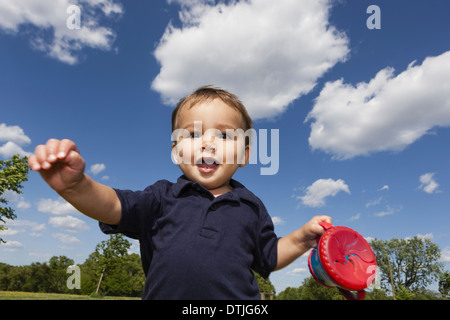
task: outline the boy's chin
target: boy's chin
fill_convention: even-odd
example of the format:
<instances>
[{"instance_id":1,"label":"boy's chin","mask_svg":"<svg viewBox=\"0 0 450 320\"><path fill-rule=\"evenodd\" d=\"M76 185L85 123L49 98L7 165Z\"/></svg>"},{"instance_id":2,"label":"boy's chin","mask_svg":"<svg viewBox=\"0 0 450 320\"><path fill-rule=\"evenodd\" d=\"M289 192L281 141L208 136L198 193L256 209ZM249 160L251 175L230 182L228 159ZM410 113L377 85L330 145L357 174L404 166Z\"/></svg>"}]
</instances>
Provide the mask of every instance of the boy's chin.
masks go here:
<instances>
[{"instance_id":1,"label":"boy's chin","mask_svg":"<svg viewBox=\"0 0 450 320\"><path fill-rule=\"evenodd\" d=\"M191 172L184 171L182 170L183 173L190 181L199 183L200 184L207 190L211 190L219 188L228 181L231 177L227 179L226 177L222 177L216 170L212 172L208 173L202 173L199 169L198 171L193 173Z\"/></svg>"}]
</instances>

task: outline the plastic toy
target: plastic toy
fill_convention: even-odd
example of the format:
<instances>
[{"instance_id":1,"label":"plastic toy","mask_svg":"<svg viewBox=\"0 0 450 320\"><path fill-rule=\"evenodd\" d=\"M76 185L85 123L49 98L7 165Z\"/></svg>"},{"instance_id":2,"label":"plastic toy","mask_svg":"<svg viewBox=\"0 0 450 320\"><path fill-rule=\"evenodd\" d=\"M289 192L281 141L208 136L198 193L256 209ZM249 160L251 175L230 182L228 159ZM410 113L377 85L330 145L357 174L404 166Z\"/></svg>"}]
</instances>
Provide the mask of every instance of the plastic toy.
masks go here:
<instances>
[{"instance_id":1,"label":"plastic toy","mask_svg":"<svg viewBox=\"0 0 450 320\"><path fill-rule=\"evenodd\" d=\"M368 242L357 232L349 228L341 226L333 227L330 223L322 222L319 224L326 230L318 240L318 246L310 252L308 263L310 271L314 278L322 285L328 287L337 287L347 300L363 300L365 297L365 289L370 286L374 279L377 265L375 256ZM356 298L351 291L357 291Z\"/></svg>"}]
</instances>

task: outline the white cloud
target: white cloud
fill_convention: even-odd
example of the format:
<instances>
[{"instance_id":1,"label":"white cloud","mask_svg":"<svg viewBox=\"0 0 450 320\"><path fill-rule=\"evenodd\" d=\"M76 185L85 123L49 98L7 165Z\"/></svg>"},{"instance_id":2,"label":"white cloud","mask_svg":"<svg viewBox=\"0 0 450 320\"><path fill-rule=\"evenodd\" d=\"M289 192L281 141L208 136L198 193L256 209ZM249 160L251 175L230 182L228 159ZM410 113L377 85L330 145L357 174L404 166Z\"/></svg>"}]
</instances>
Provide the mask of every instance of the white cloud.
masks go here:
<instances>
[{"instance_id":1,"label":"white cloud","mask_svg":"<svg viewBox=\"0 0 450 320\"><path fill-rule=\"evenodd\" d=\"M351 217L350 217L349 221L356 221L360 219L361 215L362 214L358 213L357 214Z\"/></svg>"},{"instance_id":2,"label":"white cloud","mask_svg":"<svg viewBox=\"0 0 450 320\"><path fill-rule=\"evenodd\" d=\"M36 252L30 252L28 255L34 259L38 259L42 261L48 261L51 257L52 255L48 253Z\"/></svg>"},{"instance_id":3,"label":"white cloud","mask_svg":"<svg viewBox=\"0 0 450 320\"><path fill-rule=\"evenodd\" d=\"M369 201L365 206L367 207L365 208L368 208L372 206L376 206L376 205L380 204L383 199L384 198L380 197L374 200Z\"/></svg>"},{"instance_id":4,"label":"white cloud","mask_svg":"<svg viewBox=\"0 0 450 320\"><path fill-rule=\"evenodd\" d=\"M391 215L395 213L397 211L388 205L386 209L387 210L376 212L374 215L378 217L382 217L387 215Z\"/></svg>"},{"instance_id":5,"label":"white cloud","mask_svg":"<svg viewBox=\"0 0 450 320\"><path fill-rule=\"evenodd\" d=\"M42 236L42 233L47 230L45 224L42 224L35 222L27 220L18 220L4 219L5 221L4 225L9 229L0 233L4 236L9 236L16 235L20 233L25 233L30 236L34 236L37 237Z\"/></svg>"},{"instance_id":6,"label":"white cloud","mask_svg":"<svg viewBox=\"0 0 450 320\"><path fill-rule=\"evenodd\" d=\"M438 188L439 184L435 181L434 177L435 173L427 173L422 175L421 175L419 179L421 183L421 184L418 189L422 189L425 192L430 194L439 192Z\"/></svg>"},{"instance_id":7,"label":"white cloud","mask_svg":"<svg viewBox=\"0 0 450 320\"><path fill-rule=\"evenodd\" d=\"M132 253L140 254L140 245L139 240L133 239L131 239L131 246L127 251L128 254L134 254Z\"/></svg>"},{"instance_id":8,"label":"white cloud","mask_svg":"<svg viewBox=\"0 0 450 320\"><path fill-rule=\"evenodd\" d=\"M450 247L447 247L443 249L441 253L440 262L444 262L445 263L450 262Z\"/></svg>"},{"instance_id":9,"label":"white cloud","mask_svg":"<svg viewBox=\"0 0 450 320\"><path fill-rule=\"evenodd\" d=\"M75 233L79 233L89 229L88 225L83 221L80 219L70 216L65 216L63 217L53 217L49 219L49 224L56 228L62 229L63 230L67 232Z\"/></svg>"},{"instance_id":10,"label":"white cloud","mask_svg":"<svg viewBox=\"0 0 450 320\"><path fill-rule=\"evenodd\" d=\"M31 203L27 202L23 200L23 197L21 197L21 199L17 204L17 208L23 210L25 210L31 207Z\"/></svg>"},{"instance_id":11,"label":"white cloud","mask_svg":"<svg viewBox=\"0 0 450 320\"><path fill-rule=\"evenodd\" d=\"M167 1L169 4L176 3L180 4L181 6L190 7L198 6L200 4L214 4L214 0L167 0Z\"/></svg>"},{"instance_id":12,"label":"white cloud","mask_svg":"<svg viewBox=\"0 0 450 320\"><path fill-rule=\"evenodd\" d=\"M349 188L345 181L341 179L336 180L330 179L320 179L316 181L311 185L307 187L305 196L296 197L302 200L303 204L312 207L321 207L325 205L325 198L331 196L335 196L339 192L343 191L350 194Z\"/></svg>"},{"instance_id":13,"label":"white cloud","mask_svg":"<svg viewBox=\"0 0 450 320\"><path fill-rule=\"evenodd\" d=\"M388 185L384 185L384 186L377 190L378 191L389 190L389 186Z\"/></svg>"},{"instance_id":14,"label":"white cloud","mask_svg":"<svg viewBox=\"0 0 450 320\"><path fill-rule=\"evenodd\" d=\"M355 86L344 83L343 79L326 83L316 100L314 106L305 121L312 120L309 142L313 150L320 149L330 154L336 159L347 159L361 155L368 155L374 152L387 151L401 151L424 135L430 133L433 128L450 126L450 58L450 50L436 57L427 57L421 65L410 64L406 70L396 76L392 68L383 69L368 83L360 83Z\"/></svg>"},{"instance_id":15,"label":"white cloud","mask_svg":"<svg viewBox=\"0 0 450 320\"><path fill-rule=\"evenodd\" d=\"M174 105L182 97L202 85L211 84L224 88L236 94L244 103L253 118L265 118L274 116L280 113L294 100L311 91L320 77L337 63L345 60L349 51L347 37L329 24L328 19L331 0L264 0L220 2L215 6L213 1L177 0L182 5L180 13L181 27L169 24L154 53L155 57L161 66L160 72L154 80L151 87L162 95L164 103Z\"/></svg>"},{"instance_id":16,"label":"white cloud","mask_svg":"<svg viewBox=\"0 0 450 320\"><path fill-rule=\"evenodd\" d=\"M32 154L22 149L22 147L31 143L31 139L24 133L23 129L18 126L9 126L4 123L0 123L0 142L6 142L2 145L0 145L0 158L11 158L13 155L18 154L21 156L28 156ZM1 10L1 4L0 7Z\"/></svg>"},{"instance_id":17,"label":"white cloud","mask_svg":"<svg viewBox=\"0 0 450 320\"><path fill-rule=\"evenodd\" d=\"M15 143L10 141L1 146L0 147L0 157L3 158L11 158L13 155L18 154L21 156L28 156L32 154L30 153L25 151L19 146Z\"/></svg>"},{"instance_id":18,"label":"white cloud","mask_svg":"<svg viewBox=\"0 0 450 320\"><path fill-rule=\"evenodd\" d=\"M433 233L428 233L426 234L417 234L417 236L418 238L423 240L426 239L433 239L434 236Z\"/></svg>"},{"instance_id":19,"label":"white cloud","mask_svg":"<svg viewBox=\"0 0 450 320\"><path fill-rule=\"evenodd\" d=\"M112 20L120 16L123 12L122 6L113 0L1 0L0 5L0 28L11 34L18 34L25 28L30 26L34 28L32 33L23 32L28 35L32 35L30 42L33 48L44 52L48 55L65 63L73 64L78 62L80 51L85 47L111 51L115 35L113 29L101 26L100 21L106 19ZM77 5L80 9L80 18L81 22L80 29L69 29L66 22L72 14L66 10L72 5Z\"/></svg>"},{"instance_id":20,"label":"white cloud","mask_svg":"<svg viewBox=\"0 0 450 320\"><path fill-rule=\"evenodd\" d=\"M24 133L23 129L18 126L8 126L4 123L0 123L0 142L9 141L16 143L20 145L27 144L31 143L31 139Z\"/></svg>"},{"instance_id":21,"label":"white cloud","mask_svg":"<svg viewBox=\"0 0 450 320\"><path fill-rule=\"evenodd\" d=\"M429 233L425 234L418 234L414 237L417 237L417 238L423 240L428 239L432 240L434 236L433 233ZM403 239L407 240L411 240L414 238L410 236L408 236Z\"/></svg>"},{"instance_id":22,"label":"white cloud","mask_svg":"<svg viewBox=\"0 0 450 320\"><path fill-rule=\"evenodd\" d=\"M273 217L272 220L273 224L276 225L282 225L286 222L280 217Z\"/></svg>"},{"instance_id":23,"label":"white cloud","mask_svg":"<svg viewBox=\"0 0 450 320\"><path fill-rule=\"evenodd\" d=\"M21 242L17 241L7 241L6 243L2 243L0 246L0 248L1 248L8 252L14 252L20 249L24 248L24 246Z\"/></svg>"},{"instance_id":24,"label":"white cloud","mask_svg":"<svg viewBox=\"0 0 450 320\"><path fill-rule=\"evenodd\" d=\"M31 204L28 202L24 200L26 199L22 196L15 192L10 190L7 190L3 193L2 197L7 201L16 205L18 209L25 210L31 207Z\"/></svg>"},{"instance_id":25,"label":"white cloud","mask_svg":"<svg viewBox=\"0 0 450 320\"><path fill-rule=\"evenodd\" d=\"M95 165L91 165L90 170L90 172L94 174L95 175L96 175L105 170L106 168L107 167L103 164L93 164Z\"/></svg>"},{"instance_id":26,"label":"white cloud","mask_svg":"<svg viewBox=\"0 0 450 320\"><path fill-rule=\"evenodd\" d=\"M81 242L79 239L73 236L65 234L59 233L56 233L52 234L52 237L59 240L63 243L68 244L80 244Z\"/></svg>"},{"instance_id":27,"label":"white cloud","mask_svg":"<svg viewBox=\"0 0 450 320\"><path fill-rule=\"evenodd\" d=\"M42 224L27 220L16 220L18 221L16 222L22 226L30 227L31 231L37 232L41 232L46 231L46 227L45 224Z\"/></svg>"},{"instance_id":28,"label":"white cloud","mask_svg":"<svg viewBox=\"0 0 450 320\"><path fill-rule=\"evenodd\" d=\"M308 268L304 268L300 267L301 268L296 268L292 270L291 270L286 273L287 275L298 276L304 273L307 273L309 271Z\"/></svg>"},{"instance_id":29,"label":"white cloud","mask_svg":"<svg viewBox=\"0 0 450 320\"><path fill-rule=\"evenodd\" d=\"M6 237L14 236L21 232L20 231L20 230L9 228L5 229L0 229L0 237L4 239Z\"/></svg>"},{"instance_id":30,"label":"white cloud","mask_svg":"<svg viewBox=\"0 0 450 320\"><path fill-rule=\"evenodd\" d=\"M41 212L53 214L58 215L64 215L78 213L78 212L71 204L67 202L63 199L56 200L48 199L40 199L38 203L38 211Z\"/></svg>"}]
</instances>

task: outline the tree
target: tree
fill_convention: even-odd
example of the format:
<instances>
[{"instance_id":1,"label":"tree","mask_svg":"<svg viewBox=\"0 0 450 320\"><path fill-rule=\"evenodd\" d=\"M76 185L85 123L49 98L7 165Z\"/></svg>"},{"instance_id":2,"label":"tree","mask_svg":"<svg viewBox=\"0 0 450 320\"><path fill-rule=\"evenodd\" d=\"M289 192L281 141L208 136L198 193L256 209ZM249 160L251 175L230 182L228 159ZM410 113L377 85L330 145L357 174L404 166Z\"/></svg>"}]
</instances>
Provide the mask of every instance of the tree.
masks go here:
<instances>
[{"instance_id":1,"label":"tree","mask_svg":"<svg viewBox=\"0 0 450 320\"><path fill-rule=\"evenodd\" d=\"M23 287L26 282L29 275L29 266L11 266L4 263L0 263L0 290L5 291L23 291Z\"/></svg>"},{"instance_id":2,"label":"tree","mask_svg":"<svg viewBox=\"0 0 450 320\"><path fill-rule=\"evenodd\" d=\"M70 259L65 256L53 256L49 261L49 265L51 274L51 278L47 280L50 282L50 292L61 293L67 293L71 291L67 287L67 279L68 277L67 270L69 266L74 265L74 260Z\"/></svg>"},{"instance_id":3,"label":"tree","mask_svg":"<svg viewBox=\"0 0 450 320\"><path fill-rule=\"evenodd\" d=\"M278 300L345 300L344 296L341 294L337 288L330 288L320 285L313 277L309 277L304 279L303 283L300 287L296 288L289 287L280 293L276 298Z\"/></svg>"},{"instance_id":4,"label":"tree","mask_svg":"<svg viewBox=\"0 0 450 320\"><path fill-rule=\"evenodd\" d=\"M98 292L102 295L119 296L126 296L141 297L145 283L145 275L141 263L141 259L139 255L135 253L127 255L123 256L119 259L114 259L113 263L110 264L105 273L101 283L101 288ZM79 266L82 272L80 293L86 295L95 294L97 286L98 288L99 275L102 270L98 262L98 254L94 252Z\"/></svg>"},{"instance_id":5,"label":"tree","mask_svg":"<svg viewBox=\"0 0 450 320\"><path fill-rule=\"evenodd\" d=\"M269 278L265 279L260 275L256 272L253 271L254 274L256 278L259 288L260 292L266 294L270 294L274 295L275 293L275 288L271 282Z\"/></svg>"},{"instance_id":6,"label":"tree","mask_svg":"<svg viewBox=\"0 0 450 320\"><path fill-rule=\"evenodd\" d=\"M329 288L319 284L313 277L309 277L304 280L303 284L300 288L300 299L303 300L345 300L345 297L341 294L337 288Z\"/></svg>"},{"instance_id":7,"label":"tree","mask_svg":"<svg viewBox=\"0 0 450 320\"><path fill-rule=\"evenodd\" d=\"M286 289L279 293L276 297L277 300L301 300L301 287L297 288L287 287Z\"/></svg>"},{"instance_id":8,"label":"tree","mask_svg":"<svg viewBox=\"0 0 450 320\"><path fill-rule=\"evenodd\" d=\"M109 239L103 241L97 245L94 255L97 261L100 273L98 284L96 290L97 295L105 272L119 260L120 261L126 255L128 250L131 246L131 243L125 239L123 235L119 234L110 235Z\"/></svg>"},{"instance_id":9,"label":"tree","mask_svg":"<svg viewBox=\"0 0 450 320\"><path fill-rule=\"evenodd\" d=\"M46 293L51 292L51 284L49 280L52 276L50 267L45 263L35 262L26 268L27 275L26 280L22 287L22 290L28 292L37 292Z\"/></svg>"},{"instance_id":10,"label":"tree","mask_svg":"<svg viewBox=\"0 0 450 320\"><path fill-rule=\"evenodd\" d=\"M420 239L417 236L411 239L399 239L395 238L388 241L378 240L376 239L371 242L371 246L376 256L378 266L381 271L381 283L384 288L389 289L391 281L396 291L401 289L404 294L406 289L413 292L423 288L430 284L433 280L437 280L444 265L438 262L440 255L439 247L429 239Z\"/></svg>"},{"instance_id":11,"label":"tree","mask_svg":"<svg viewBox=\"0 0 450 320\"><path fill-rule=\"evenodd\" d=\"M145 282L145 276L142 269L140 256L134 253L132 254L123 256L120 261L116 260L115 264L110 266L107 277L105 277L101 287L108 292L108 295L117 296L141 296Z\"/></svg>"},{"instance_id":12,"label":"tree","mask_svg":"<svg viewBox=\"0 0 450 320\"><path fill-rule=\"evenodd\" d=\"M444 297L448 297L450 294L450 272L448 271L446 271L442 273L439 278L439 291L443 296Z\"/></svg>"},{"instance_id":13,"label":"tree","mask_svg":"<svg viewBox=\"0 0 450 320\"><path fill-rule=\"evenodd\" d=\"M20 194L22 193L21 189L23 188L22 183L28 180L27 176L29 171L29 167L27 163L27 157L19 157L19 155L15 155L9 160L4 160L0 161L0 221L5 223L4 218L9 219L15 219L16 217L12 208L8 207L8 201L2 197L5 191L9 190ZM6 230L5 225L0 225L0 230ZM0 244L5 242L0 236Z\"/></svg>"}]
</instances>

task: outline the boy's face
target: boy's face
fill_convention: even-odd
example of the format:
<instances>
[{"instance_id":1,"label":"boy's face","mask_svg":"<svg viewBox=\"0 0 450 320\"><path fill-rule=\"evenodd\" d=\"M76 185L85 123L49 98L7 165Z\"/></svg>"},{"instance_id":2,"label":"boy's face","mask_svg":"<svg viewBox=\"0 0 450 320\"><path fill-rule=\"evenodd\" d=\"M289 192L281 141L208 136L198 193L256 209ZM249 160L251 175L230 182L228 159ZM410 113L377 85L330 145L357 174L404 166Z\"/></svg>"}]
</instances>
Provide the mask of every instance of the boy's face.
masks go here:
<instances>
[{"instance_id":1,"label":"boy's face","mask_svg":"<svg viewBox=\"0 0 450 320\"><path fill-rule=\"evenodd\" d=\"M232 107L226 104L220 99L215 99L211 101L199 103L189 108L182 108L177 117L177 128L174 132L177 142L172 145L173 156L179 165L182 171L191 181L198 182L216 196L231 191L229 181L238 168L248 163L251 149L244 142L243 121L240 113Z\"/></svg>"}]
</instances>

